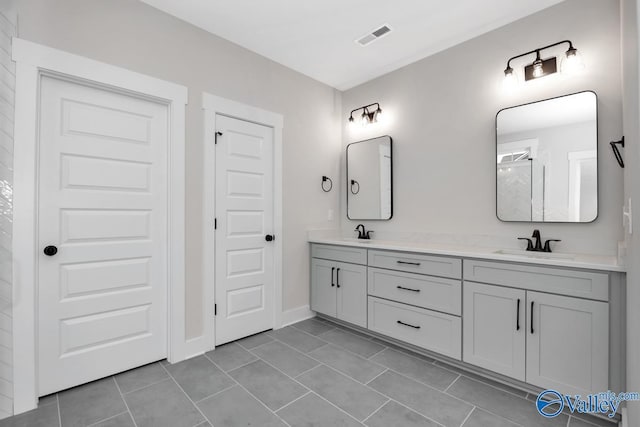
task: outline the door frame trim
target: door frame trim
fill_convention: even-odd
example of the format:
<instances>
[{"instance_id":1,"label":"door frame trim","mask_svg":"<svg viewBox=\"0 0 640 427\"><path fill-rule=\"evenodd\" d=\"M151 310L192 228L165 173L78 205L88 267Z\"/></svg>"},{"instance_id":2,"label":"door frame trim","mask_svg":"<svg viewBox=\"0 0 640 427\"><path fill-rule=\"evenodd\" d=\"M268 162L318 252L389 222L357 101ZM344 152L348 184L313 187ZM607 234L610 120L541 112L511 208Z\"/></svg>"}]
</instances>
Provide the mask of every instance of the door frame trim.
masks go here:
<instances>
[{"instance_id":1,"label":"door frame trim","mask_svg":"<svg viewBox=\"0 0 640 427\"><path fill-rule=\"evenodd\" d=\"M12 38L13 58L16 63L15 136L14 159L13 285L13 380L14 413L18 414L36 408L38 400L37 276L38 144L38 127L40 80L43 74L126 93L167 105L169 113L168 153L169 157L168 204L168 236L167 355L170 362L174 363L185 359L185 127L185 106L187 102L187 88L176 84L17 38Z\"/></svg>"},{"instance_id":2,"label":"door frame trim","mask_svg":"<svg viewBox=\"0 0 640 427\"><path fill-rule=\"evenodd\" d=\"M284 119L282 115L204 92L202 102L204 118L204 189L203 227L204 231L203 254L203 310L204 314L203 335L194 340L193 354L209 351L215 347L215 322L214 311L215 289L215 264L207 261L215 258L215 235L213 222L215 215L215 118L217 114L266 126L273 129L274 154L273 183L274 233L277 237L274 241L274 329L282 328L283 286L283 228L282 221L283 201L282 155L283 151L282 140Z\"/></svg>"}]
</instances>

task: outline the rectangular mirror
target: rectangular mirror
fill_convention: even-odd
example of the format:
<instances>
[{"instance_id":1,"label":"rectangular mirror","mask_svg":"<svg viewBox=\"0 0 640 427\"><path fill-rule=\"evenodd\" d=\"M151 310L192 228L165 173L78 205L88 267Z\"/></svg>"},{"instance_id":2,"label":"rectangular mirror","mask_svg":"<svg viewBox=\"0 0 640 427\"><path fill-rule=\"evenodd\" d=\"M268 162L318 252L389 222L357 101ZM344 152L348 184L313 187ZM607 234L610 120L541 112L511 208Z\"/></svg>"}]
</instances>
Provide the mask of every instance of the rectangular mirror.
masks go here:
<instances>
[{"instance_id":1,"label":"rectangular mirror","mask_svg":"<svg viewBox=\"0 0 640 427\"><path fill-rule=\"evenodd\" d=\"M388 135L372 139L349 144L346 149L347 163L347 218L354 220L389 220L392 216L393 211L392 194L392 139Z\"/></svg>"},{"instance_id":2,"label":"rectangular mirror","mask_svg":"<svg viewBox=\"0 0 640 427\"><path fill-rule=\"evenodd\" d=\"M497 141L496 148L497 217L503 221L536 222L593 222L598 216L598 176L597 109L597 96L591 90L500 110L496 117Z\"/></svg>"}]
</instances>

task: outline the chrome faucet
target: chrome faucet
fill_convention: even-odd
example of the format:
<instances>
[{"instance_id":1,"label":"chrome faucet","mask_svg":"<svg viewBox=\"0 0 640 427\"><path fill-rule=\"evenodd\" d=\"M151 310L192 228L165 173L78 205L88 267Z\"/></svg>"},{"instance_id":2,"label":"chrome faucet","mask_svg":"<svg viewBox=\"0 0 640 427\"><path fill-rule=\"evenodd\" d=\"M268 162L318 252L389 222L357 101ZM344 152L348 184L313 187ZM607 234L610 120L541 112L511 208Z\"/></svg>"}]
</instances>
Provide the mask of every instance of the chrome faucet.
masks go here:
<instances>
[{"instance_id":1,"label":"chrome faucet","mask_svg":"<svg viewBox=\"0 0 640 427\"><path fill-rule=\"evenodd\" d=\"M551 253L552 251L550 246L550 242L559 242L562 240L556 239L549 239L545 241L544 246L542 244L541 234L539 230L535 229L532 234L531 238L525 238L519 237L518 240L527 240L527 246L526 251L547 252ZM532 240L532 239L535 239L535 245Z\"/></svg>"},{"instance_id":2,"label":"chrome faucet","mask_svg":"<svg viewBox=\"0 0 640 427\"><path fill-rule=\"evenodd\" d=\"M371 238L370 233L374 232L370 230L366 232L365 227L363 224L358 224L354 231L358 231L358 239L364 239L368 240Z\"/></svg>"}]
</instances>

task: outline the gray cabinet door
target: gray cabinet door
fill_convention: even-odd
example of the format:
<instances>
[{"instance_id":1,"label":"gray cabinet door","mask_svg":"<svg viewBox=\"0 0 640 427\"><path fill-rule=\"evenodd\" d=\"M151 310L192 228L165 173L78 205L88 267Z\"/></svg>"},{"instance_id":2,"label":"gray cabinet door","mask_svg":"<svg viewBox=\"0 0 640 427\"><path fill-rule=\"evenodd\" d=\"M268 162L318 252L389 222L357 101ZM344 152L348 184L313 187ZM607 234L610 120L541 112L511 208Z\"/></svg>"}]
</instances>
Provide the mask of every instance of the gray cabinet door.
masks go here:
<instances>
[{"instance_id":1,"label":"gray cabinet door","mask_svg":"<svg viewBox=\"0 0 640 427\"><path fill-rule=\"evenodd\" d=\"M608 324L608 303L528 291L527 296L527 370L526 381L531 384L556 390L564 394L577 394L584 395L608 390L608 353L609 349Z\"/></svg>"},{"instance_id":2,"label":"gray cabinet door","mask_svg":"<svg viewBox=\"0 0 640 427\"><path fill-rule=\"evenodd\" d=\"M367 327L367 266L336 262L334 264L336 268L336 273L335 281L337 289L337 318L362 327Z\"/></svg>"},{"instance_id":3,"label":"gray cabinet door","mask_svg":"<svg viewBox=\"0 0 640 427\"><path fill-rule=\"evenodd\" d=\"M525 380L526 296L526 291L523 290L465 282L463 286L464 309L463 336L463 361L523 381Z\"/></svg>"},{"instance_id":4,"label":"gray cabinet door","mask_svg":"<svg viewBox=\"0 0 640 427\"><path fill-rule=\"evenodd\" d=\"M329 316L336 317L337 288L335 282L335 277L336 263L331 261L320 259L312 258L311 265L311 309L315 311Z\"/></svg>"}]
</instances>

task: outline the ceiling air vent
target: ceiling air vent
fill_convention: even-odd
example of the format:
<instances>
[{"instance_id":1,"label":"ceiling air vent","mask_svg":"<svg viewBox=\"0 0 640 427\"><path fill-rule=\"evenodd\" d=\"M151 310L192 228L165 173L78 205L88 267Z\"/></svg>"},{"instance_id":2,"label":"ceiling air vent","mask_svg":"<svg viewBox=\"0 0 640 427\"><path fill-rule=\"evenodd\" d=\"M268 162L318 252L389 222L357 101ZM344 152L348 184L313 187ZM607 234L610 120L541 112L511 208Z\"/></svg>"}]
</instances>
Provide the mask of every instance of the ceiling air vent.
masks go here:
<instances>
[{"instance_id":1,"label":"ceiling air vent","mask_svg":"<svg viewBox=\"0 0 640 427\"><path fill-rule=\"evenodd\" d=\"M378 39L388 34L392 31L389 25L385 24L356 40L356 42L362 46L366 46Z\"/></svg>"}]
</instances>

